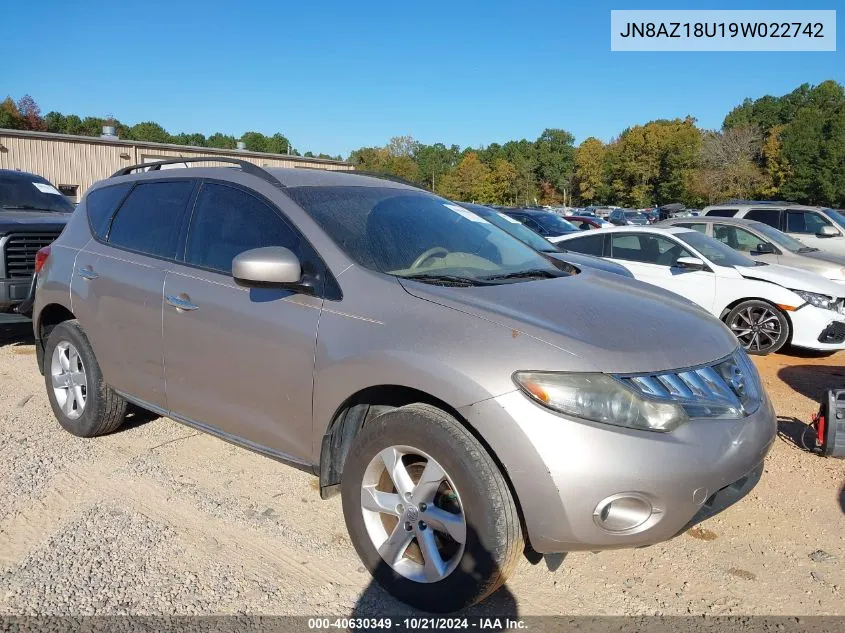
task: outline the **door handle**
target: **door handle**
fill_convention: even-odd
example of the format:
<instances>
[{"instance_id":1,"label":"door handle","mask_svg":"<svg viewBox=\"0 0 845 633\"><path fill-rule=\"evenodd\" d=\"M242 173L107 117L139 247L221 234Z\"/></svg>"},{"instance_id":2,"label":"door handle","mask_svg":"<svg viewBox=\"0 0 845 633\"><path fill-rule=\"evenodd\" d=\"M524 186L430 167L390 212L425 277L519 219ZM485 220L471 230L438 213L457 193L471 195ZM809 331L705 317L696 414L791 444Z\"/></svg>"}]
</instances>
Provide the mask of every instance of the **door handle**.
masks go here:
<instances>
[{"instance_id":1,"label":"door handle","mask_svg":"<svg viewBox=\"0 0 845 633\"><path fill-rule=\"evenodd\" d=\"M86 280L90 280L97 279L100 275L89 267L85 268L81 268L78 272L79 276Z\"/></svg>"},{"instance_id":2,"label":"door handle","mask_svg":"<svg viewBox=\"0 0 845 633\"><path fill-rule=\"evenodd\" d=\"M167 295L166 298L168 304L174 307L178 310L183 311L190 311L197 310L199 306L190 302L188 299L183 298L179 296L171 295Z\"/></svg>"}]
</instances>

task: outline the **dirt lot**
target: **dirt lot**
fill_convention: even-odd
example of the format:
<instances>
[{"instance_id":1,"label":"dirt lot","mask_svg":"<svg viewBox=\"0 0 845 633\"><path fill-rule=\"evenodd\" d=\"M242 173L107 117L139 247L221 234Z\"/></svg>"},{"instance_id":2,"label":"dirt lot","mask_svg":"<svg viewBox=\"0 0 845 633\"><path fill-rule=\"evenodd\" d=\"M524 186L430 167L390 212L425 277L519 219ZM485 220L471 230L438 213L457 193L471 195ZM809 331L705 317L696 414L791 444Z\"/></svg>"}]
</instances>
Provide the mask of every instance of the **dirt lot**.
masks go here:
<instances>
[{"instance_id":1,"label":"dirt lot","mask_svg":"<svg viewBox=\"0 0 845 633\"><path fill-rule=\"evenodd\" d=\"M408 611L370 583L346 535L339 498L321 502L312 477L169 421L138 416L113 435L93 440L77 439L61 430L52 415L25 328L0 329L0 614L211 614L398 614ZM817 407L814 401L828 386L845 386L845 352L831 357L776 355L757 362L781 419L782 437L776 441L761 483L742 503L670 542L641 550L570 554L556 571L523 561L508 586L490 599L479 612L502 614L845 614L845 460L823 459L800 449L792 440Z\"/></svg>"}]
</instances>

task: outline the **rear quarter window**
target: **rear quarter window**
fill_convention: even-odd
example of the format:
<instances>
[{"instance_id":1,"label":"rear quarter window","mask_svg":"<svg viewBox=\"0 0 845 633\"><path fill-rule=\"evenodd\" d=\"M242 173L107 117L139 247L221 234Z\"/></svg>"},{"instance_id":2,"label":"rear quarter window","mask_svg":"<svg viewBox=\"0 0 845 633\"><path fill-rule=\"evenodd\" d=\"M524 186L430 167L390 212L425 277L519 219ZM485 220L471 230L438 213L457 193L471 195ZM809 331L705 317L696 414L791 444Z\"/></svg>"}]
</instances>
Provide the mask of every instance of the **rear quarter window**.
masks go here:
<instances>
[{"instance_id":1,"label":"rear quarter window","mask_svg":"<svg viewBox=\"0 0 845 633\"><path fill-rule=\"evenodd\" d=\"M707 211L706 216L715 217L734 217L739 210L733 209L714 209Z\"/></svg>"},{"instance_id":2,"label":"rear quarter window","mask_svg":"<svg viewBox=\"0 0 845 633\"><path fill-rule=\"evenodd\" d=\"M93 191L87 196L85 204L91 231L98 239L105 240L113 216L118 206L128 192L133 183L124 183L100 188Z\"/></svg>"}]
</instances>

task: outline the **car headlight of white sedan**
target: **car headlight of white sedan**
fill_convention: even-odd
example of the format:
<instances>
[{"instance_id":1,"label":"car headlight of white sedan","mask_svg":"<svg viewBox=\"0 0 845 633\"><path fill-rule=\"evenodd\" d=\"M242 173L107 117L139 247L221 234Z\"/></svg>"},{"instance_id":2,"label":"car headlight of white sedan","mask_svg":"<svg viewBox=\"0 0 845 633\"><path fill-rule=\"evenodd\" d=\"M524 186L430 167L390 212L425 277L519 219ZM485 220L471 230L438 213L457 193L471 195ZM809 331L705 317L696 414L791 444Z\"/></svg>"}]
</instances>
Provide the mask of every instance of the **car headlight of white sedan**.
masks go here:
<instances>
[{"instance_id":1,"label":"car headlight of white sedan","mask_svg":"<svg viewBox=\"0 0 845 633\"><path fill-rule=\"evenodd\" d=\"M800 290L791 290L807 302L815 307L831 310L838 310L839 303L839 299L826 295Z\"/></svg>"}]
</instances>

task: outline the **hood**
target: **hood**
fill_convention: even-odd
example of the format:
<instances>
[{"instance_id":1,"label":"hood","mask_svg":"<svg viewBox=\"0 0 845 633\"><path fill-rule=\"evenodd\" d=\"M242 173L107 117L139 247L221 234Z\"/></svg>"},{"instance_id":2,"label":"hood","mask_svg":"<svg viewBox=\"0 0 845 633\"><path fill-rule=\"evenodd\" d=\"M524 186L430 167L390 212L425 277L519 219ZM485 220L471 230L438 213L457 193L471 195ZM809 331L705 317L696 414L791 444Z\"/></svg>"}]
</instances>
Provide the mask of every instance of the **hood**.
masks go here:
<instances>
[{"instance_id":1,"label":"hood","mask_svg":"<svg viewBox=\"0 0 845 633\"><path fill-rule=\"evenodd\" d=\"M845 256L832 253L821 250L820 251L797 253L796 255L809 258L817 261L821 263L829 263L832 267L836 266L845 267Z\"/></svg>"},{"instance_id":2,"label":"hood","mask_svg":"<svg viewBox=\"0 0 845 633\"><path fill-rule=\"evenodd\" d=\"M630 278L634 277L632 273L623 266L610 261L589 255L580 254L566 251L558 253L543 253L550 257L563 262L571 264L579 268L587 268L620 275Z\"/></svg>"},{"instance_id":3,"label":"hood","mask_svg":"<svg viewBox=\"0 0 845 633\"><path fill-rule=\"evenodd\" d=\"M36 225L40 228L55 228L59 229L63 228L72 216L72 213L43 212L16 210L6 210L0 209L0 234L4 233L11 230L17 230L22 227Z\"/></svg>"},{"instance_id":4,"label":"hood","mask_svg":"<svg viewBox=\"0 0 845 633\"><path fill-rule=\"evenodd\" d=\"M840 297L845 296L845 290L842 286L815 273L787 266L770 264L762 266L746 267L733 267L743 278L760 280L773 283L788 289L801 290L828 295L834 297Z\"/></svg>"},{"instance_id":5,"label":"hood","mask_svg":"<svg viewBox=\"0 0 845 633\"><path fill-rule=\"evenodd\" d=\"M579 274L553 279L464 288L444 287L411 280L399 280L406 291L414 296L500 325L531 336L568 353L562 354L560 370L596 371L626 373L651 372L689 367L710 362L728 355L737 347L736 339L721 322L693 303L671 292L625 277L584 270Z\"/></svg>"}]
</instances>

